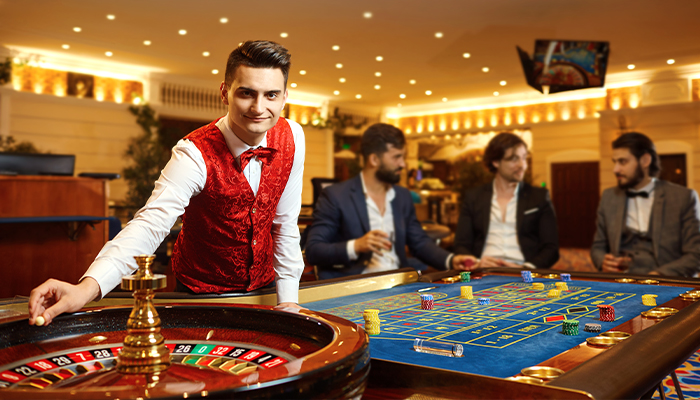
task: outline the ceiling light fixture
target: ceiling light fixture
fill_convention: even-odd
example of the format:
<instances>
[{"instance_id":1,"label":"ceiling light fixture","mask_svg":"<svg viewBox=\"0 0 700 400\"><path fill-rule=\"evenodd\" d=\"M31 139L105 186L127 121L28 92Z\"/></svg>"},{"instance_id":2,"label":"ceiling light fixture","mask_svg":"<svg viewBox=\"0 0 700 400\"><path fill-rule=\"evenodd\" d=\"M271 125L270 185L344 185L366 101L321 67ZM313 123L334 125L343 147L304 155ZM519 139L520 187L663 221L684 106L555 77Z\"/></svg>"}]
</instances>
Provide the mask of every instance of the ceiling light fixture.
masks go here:
<instances>
[{"instance_id":1,"label":"ceiling light fixture","mask_svg":"<svg viewBox=\"0 0 700 400\"><path fill-rule=\"evenodd\" d=\"M494 91L493 94L494 96L498 96L501 94L497 91Z\"/></svg>"},{"instance_id":2,"label":"ceiling light fixture","mask_svg":"<svg viewBox=\"0 0 700 400\"><path fill-rule=\"evenodd\" d=\"M280 37L285 38L289 37L288 36L288 33L284 32L282 32L281 34L280 32Z\"/></svg>"},{"instance_id":3,"label":"ceiling light fixture","mask_svg":"<svg viewBox=\"0 0 700 400\"><path fill-rule=\"evenodd\" d=\"M301 75L306 75L307 71L305 70L300 70L299 73Z\"/></svg>"},{"instance_id":4,"label":"ceiling light fixture","mask_svg":"<svg viewBox=\"0 0 700 400\"><path fill-rule=\"evenodd\" d=\"M447 102L448 100L448 98L444 97L442 99L443 102Z\"/></svg>"},{"instance_id":5,"label":"ceiling light fixture","mask_svg":"<svg viewBox=\"0 0 700 400\"><path fill-rule=\"evenodd\" d=\"M218 69L214 69L210 72L215 75L219 73L219 70Z\"/></svg>"},{"instance_id":6,"label":"ceiling light fixture","mask_svg":"<svg viewBox=\"0 0 700 400\"><path fill-rule=\"evenodd\" d=\"M340 84L341 83L345 83L346 81L346 79L342 77L339 79Z\"/></svg>"},{"instance_id":7,"label":"ceiling light fixture","mask_svg":"<svg viewBox=\"0 0 700 400\"><path fill-rule=\"evenodd\" d=\"M636 68L635 64L630 64L626 67L630 70L632 70Z\"/></svg>"},{"instance_id":8,"label":"ceiling light fixture","mask_svg":"<svg viewBox=\"0 0 700 400\"><path fill-rule=\"evenodd\" d=\"M75 32L80 32L83 30L79 27L74 27L73 30Z\"/></svg>"},{"instance_id":9,"label":"ceiling light fixture","mask_svg":"<svg viewBox=\"0 0 700 400\"><path fill-rule=\"evenodd\" d=\"M337 51L341 48L339 47L341 46L335 45L333 47L332 45L332 50Z\"/></svg>"},{"instance_id":10,"label":"ceiling light fixture","mask_svg":"<svg viewBox=\"0 0 700 400\"><path fill-rule=\"evenodd\" d=\"M375 60L379 62L383 61L383 57L382 56L378 56L374 59L377 59Z\"/></svg>"},{"instance_id":11,"label":"ceiling light fixture","mask_svg":"<svg viewBox=\"0 0 700 400\"><path fill-rule=\"evenodd\" d=\"M110 51L106 51L105 54L108 57L112 57L113 55L114 54Z\"/></svg>"},{"instance_id":12,"label":"ceiling light fixture","mask_svg":"<svg viewBox=\"0 0 700 400\"><path fill-rule=\"evenodd\" d=\"M486 73L490 71L491 70L487 67L483 67L482 70L485 74Z\"/></svg>"},{"instance_id":13,"label":"ceiling light fixture","mask_svg":"<svg viewBox=\"0 0 700 400\"><path fill-rule=\"evenodd\" d=\"M219 19L220 23L224 24L228 23L228 19L229 18L223 17Z\"/></svg>"},{"instance_id":14,"label":"ceiling light fixture","mask_svg":"<svg viewBox=\"0 0 700 400\"><path fill-rule=\"evenodd\" d=\"M185 35L187 34L187 30L183 29L181 29L177 32L181 35Z\"/></svg>"},{"instance_id":15,"label":"ceiling light fixture","mask_svg":"<svg viewBox=\"0 0 700 400\"><path fill-rule=\"evenodd\" d=\"M67 44L63 44L62 47L64 49L69 49L70 47L71 46Z\"/></svg>"},{"instance_id":16,"label":"ceiling light fixture","mask_svg":"<svg viewBox=\"0 0 700 400\"><path fill-rule=\"evenodd\" d=\"M373 16L371 12L364 12L363 15L364 18L369 19L373 17L371 16Z\"/></svg>"},{"instance_id":17,"label":"ceiling light fixture","mask_svg":"<svg viewBox=\"0 0 700 400\"><path fill-rule=\"evenodd\" d=\"M381 86L377 84L375 86L374 84L374 89L378 90L381 89Z\"/></svg>"},{"instance_id":18,"label":"ceiling light fixture","mask_svg":"<svg viewBox=\"0 0 700 400\"><path fill-rule=\"evenodd\" d=\"M500 86L506 86L507 84L508 83L504 80L502 80L499 82Z\"/></svg>"},{"instance_id":19,"label":"ceiling light fixture","mask_svg":"<svg viewBox=\"0 0 700 400\"><path fill-rule=\"evenodd\" d=\"M341 69L343 68L343 64L341 63L337 63L335 66L336 68Z\"/></svg>"},{"instance_id":20,"label":"ceiling light fixture","mask_svg":"<svg viewBox=\"0 0 700 400\"><path fill-rule=\"evenodd\" d=\"M466 52L464 53L463 54L463 58L470 58L471 56L471 54L467 52Z\"/></svg>"},{"instance_id":21,"label":"ceiling light fixture","mask_svg":"<svg viewBox=\"0 0 700 400\"><path fill-rule=\"evenodd\" d=\"M375 72L374 76L375 75L377 77L381 77L382 75L382 73L380 72Z\"/></svg>"},{"instance_id":22,"label":"ceiling light fixture","mask_svg":"<svg viewBox=\"0 0 700 400\"><path fill-rule=\"evenodd\" d=\"M150 46L152 42L149 40L144 40L143 44L147 46Z\"/></svg>"},{"instance_id":23,"label":"ceiling light fixture","mask_svg":"<svg viewBox=\"0 0 700 400\"><path fill-rule=\"evenodd\" d=\"M436 38L441 38L443 37L443 33L441 32L436 32L435 35Z\"/></svg>"},{"instance_id":24,"label":"ceiling light fixture","mask_svg":"<svg viewBox=\"0 0 700 400\"><path fill-rule=\"evenodd\" d=\"M105 17L109 20L113 20L115 19L115 15L110 14Z\"/></svg>"},{"instance_id":25,"label":"ceiling light fixture","mask_svg":"<svg viewBox=\"0 0 700 400\"><path fill-rule=\"evenodd\" d=\"M297 87L297 83L292 83L289 85L293 88L296 88Z\"/></svg>"},{"instance_id":26,"label":"ceiling light fixture","mask_svg":"<svg viewBox=\"0 0 700 400\"><path fill-rule=\"evenodd\" d=\"M361 99L362 97L362 95L360 94L356 94L355 97L357 99Z\"/></svg>"},{"instance_id":27,"label":"ceiling light fixture","mask_svg":"<svg viewBox=\"0 0 700 400\"><path fill-rule=\"evenodd\" d=\"M338 95L340 94L340 91L336 90L332 93L337 96Z\"/></svg>"},{"instance_id":28,"label":"ceiling light fixture","mask_svg":"<svg viewBox=\"0 0 700 400\"><path fill-rule=\"evenodd\" d=\"M667 62L668 65L671 65L675 63L675 60L673 59L668 59Z\"/></svg>"},{"instance_id":29,"label":"ceiling light fixture","mask_svg":"<svg viewBox=\"0 0 700 400\"><path fill-rule=\"evenodd\" d=\"M206 51L205 51L201 54L205 57L209 57L210 56L210 52Z\"/></svg>"},{"instance_id":30,"label":"ceiling light fixture","mask_svg":"<svg viewBox=\"0 0 700 400\"><path fill-rule=\"evenodd\" d=\"M416 84L416 80L414 79L412 79L408 82L412 85Z\"/></svg>"},{"instance_id":31,"label":"ceiling light fixture","mask_svg":"<svg viewBox=\"0 0 700 400\"><path fill-rule=\"evenodd\" d=\"M398 96L402 99L405 99L406 98L406 94L401 94Z\"/></svg>"},{"instance_id":32,"label":"ceiling light fixture","mask_svg":"<svg viewBox=\"0 0 700 400\"><path fill-rule=\"evenodd\" d=\"M426 90L425 93L427 95L432 95L432 91L430 90Z\"/></svg>"}]
</instances>

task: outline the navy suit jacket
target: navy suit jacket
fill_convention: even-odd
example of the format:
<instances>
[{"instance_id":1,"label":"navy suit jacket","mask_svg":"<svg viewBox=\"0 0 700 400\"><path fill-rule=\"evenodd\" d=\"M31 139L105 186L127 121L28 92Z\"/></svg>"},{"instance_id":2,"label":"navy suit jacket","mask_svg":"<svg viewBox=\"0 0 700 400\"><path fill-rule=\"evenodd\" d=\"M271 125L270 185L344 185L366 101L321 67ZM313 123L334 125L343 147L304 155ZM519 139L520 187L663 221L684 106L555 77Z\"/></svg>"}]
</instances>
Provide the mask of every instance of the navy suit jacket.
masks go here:
<instances>
[{"instance_id":1,"label":"navy suit jacket","mask_svg":"<svg viewBox=\"0 0 700 400\"><path fill-rule=\"evenodd\" d=\"M357 260L349 260L346 247L349 240L358 239L370 231L367 204L359 175L346 181L332 185L324 189L319 198L313 213L313 222L309 229L306 245L306 258L309 263L318 266L320 277L346 276L360 274L369 263L372 252L360 253ZM394 220L395 240L394 247L402 267L408 266L405 247L408 246L412 255L429 265L439 269L445 269L445 263L450 253L436 245L434 241L428 237L417 219L410 192L405 188L394 185L395 197L391 203ZM324 271L330 272L324 275Z\"/></svg>"},{"instance_id":2,"label":"navy suit jacket","mask_svg":"<svg viewBox=\"0 0 700 400\"><path fill-rule=\"evenodd\" d=\"M558 229L554 209L547 189L534 187L522 181L519 188L516 215L516 229L519 246L526 262L533 264L538 268L550 268L559 260ZM488 184L466 191L462 200L462 205L454 240L455 254L468 254L481 257L489 230L493 189L493 182Z\"/></svg>"}]
</instances>

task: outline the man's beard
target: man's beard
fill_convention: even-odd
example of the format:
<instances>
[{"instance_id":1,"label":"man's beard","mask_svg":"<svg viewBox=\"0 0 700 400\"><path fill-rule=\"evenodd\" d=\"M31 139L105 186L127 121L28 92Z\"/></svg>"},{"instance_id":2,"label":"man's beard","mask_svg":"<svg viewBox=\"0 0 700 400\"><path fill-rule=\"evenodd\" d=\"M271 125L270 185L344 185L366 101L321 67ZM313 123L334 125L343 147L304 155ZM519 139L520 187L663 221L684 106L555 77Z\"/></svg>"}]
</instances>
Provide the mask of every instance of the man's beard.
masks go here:
<instances>
[{"instance_id":1,"label":"man's beard","mask_svg":"<svg viewBox=\"0 0 700 400\"><path fill-rule=\"evenodd\" d=\"M641 166L642 165L638 165L633 177L625 184L620 183L620 179L618 177L618 187L623 190L627 190L636 186L643 181L644 177L644 172Z\"/></svg>"},{"instance_id":2,"label":"man's beard","mask_svg":"<svg viewBox=\"0 0 700 400\"><path fill-rule=\"evenodd\" d=\"M382 164L375 174L377 179L382 182L390 184L397 184L400 180L400 173L401 169L391 171Z\"/></svg>"}]
</instances>

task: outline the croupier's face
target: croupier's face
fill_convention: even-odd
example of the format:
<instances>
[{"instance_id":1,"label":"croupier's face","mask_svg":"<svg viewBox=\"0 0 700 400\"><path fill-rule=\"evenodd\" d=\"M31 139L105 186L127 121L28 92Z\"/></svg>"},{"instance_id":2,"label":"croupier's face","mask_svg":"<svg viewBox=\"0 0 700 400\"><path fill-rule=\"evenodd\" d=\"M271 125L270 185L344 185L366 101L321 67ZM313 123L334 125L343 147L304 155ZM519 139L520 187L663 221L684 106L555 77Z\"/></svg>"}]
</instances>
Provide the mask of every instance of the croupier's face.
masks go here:
<instances>
[{"instance_id":1,"label":"croupier's face","mask_svg":"<svg viewBox=\"0 0 700 400\"><path fill-rule=\"evenodd\" d=\"M502 159L493 163L497 170L496 173L508 182L521 182L524 178L525 173L528 167L527 160L528 152L526 147L522 145L510 148L505 153Z\"/></svg>"},{"instance_id":2,"label":"croupier's face","mask_svg":"<svg viewBox=\"0 0 700 400\"><path fill-rule=\"evenodd\" d=\"M257 145L262 139L265 133L277 123L286 102L287 94L283 73L280 69L262 68L255 68L241 65L236 69L231 87L227 87L225 81L221 85L220 90L223 103L228 106L229 122L232 129L239 138L249 145Z\"/></svg>"},{"instance_id":3,"label":"croupier's face","mask_svg":"<svg viewBox=\"0 0 700 400\"><path fill-rule=\"evenodd\" d=\"M613 162L614 164L613 171L617 179L619 187L624 190L635 187L645 180L648 174L648 167L652 157L645 153L639 160L632 154L628 148L613 149Z\"/></svg>"}]
</instances>

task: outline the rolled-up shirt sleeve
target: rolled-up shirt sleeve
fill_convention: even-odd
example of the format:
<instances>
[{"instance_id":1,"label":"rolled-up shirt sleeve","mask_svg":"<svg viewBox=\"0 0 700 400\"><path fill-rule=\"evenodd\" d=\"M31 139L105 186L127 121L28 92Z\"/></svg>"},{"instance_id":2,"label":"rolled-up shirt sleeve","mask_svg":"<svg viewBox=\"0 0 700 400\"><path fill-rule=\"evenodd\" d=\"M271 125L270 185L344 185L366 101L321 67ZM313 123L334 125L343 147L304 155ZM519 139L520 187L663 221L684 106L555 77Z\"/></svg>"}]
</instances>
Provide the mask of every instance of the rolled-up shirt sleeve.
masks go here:
<instances>
[{"instance_id":1,"label":"rolled-up shirt sleeve","mask_svg":"<svg viewBox=\"0 0 700 400\"><path fill-rule=\"evenodd\" d=\"M274 249L273 266L275 271L278 303L287 302L298 303L298 291L299 283L304 267L304 263L300 245L300 236L297 222L301 207L301 198L303 182L303 175L305 152L305 141L303 129L299 124L288 120L294 137L295 149L293 164L290 175L277 207L271 233L274 241Z\"/></svg>"},{"instance_id":2,"label":"rolled-up shirt sleeve","mask_svg":"<svg viewBox=\"0 0 700 400\"><path fill-rule=\"evenodd\" d=\"M105 245L81 279L88 277L95 279L99 285L102 297L119 285L123 276L130 275L138 267L133 257L137 255L153 253L169 233L177 218L182 215L191 198L201 192L206 181L206 166L201 153L193 143L187 140L180 140L173 149L171 158L155 183L154 189L145 206L138 211L134 217L116 237Z\"/></svg>"}]
</instances>

